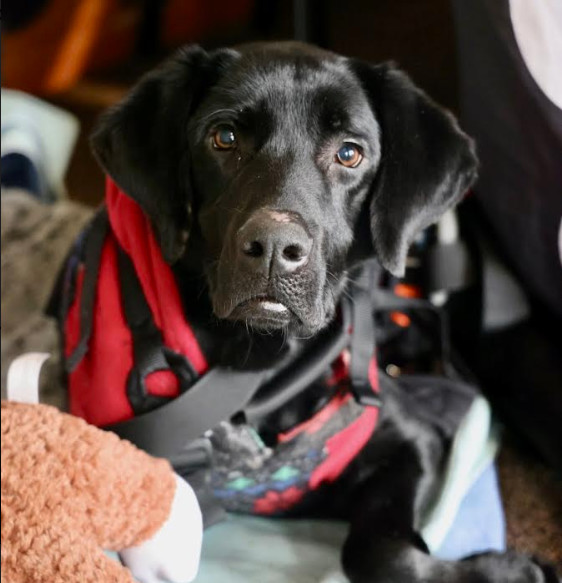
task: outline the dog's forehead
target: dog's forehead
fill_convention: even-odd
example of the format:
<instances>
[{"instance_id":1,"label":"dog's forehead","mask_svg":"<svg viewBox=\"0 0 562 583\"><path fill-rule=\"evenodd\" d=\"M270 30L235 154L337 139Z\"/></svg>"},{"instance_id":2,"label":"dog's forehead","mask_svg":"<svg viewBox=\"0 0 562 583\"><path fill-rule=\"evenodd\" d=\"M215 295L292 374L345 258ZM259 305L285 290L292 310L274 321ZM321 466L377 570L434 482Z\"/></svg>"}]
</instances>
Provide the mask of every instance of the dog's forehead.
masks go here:
<instances>
[{"instance_id":1,"label":"dog's forehead","mask_svg":"<svg viewBox=\"0 0 562 583\"><path fill-rule=\"evenodd\" d=\"M291 53L261 53L243 54L224 75L213 91L213 100L224 107L235 107L240 110L255 107L266 108L274 116L280 120L293 119L303 116L309 121L311 116L332 115L335 122L345 122L347 118L364 113L368 108L368 103L360 84L348 67L344 58L336 56L324 58L323 54Z\"/></svg>"}]
</instances>

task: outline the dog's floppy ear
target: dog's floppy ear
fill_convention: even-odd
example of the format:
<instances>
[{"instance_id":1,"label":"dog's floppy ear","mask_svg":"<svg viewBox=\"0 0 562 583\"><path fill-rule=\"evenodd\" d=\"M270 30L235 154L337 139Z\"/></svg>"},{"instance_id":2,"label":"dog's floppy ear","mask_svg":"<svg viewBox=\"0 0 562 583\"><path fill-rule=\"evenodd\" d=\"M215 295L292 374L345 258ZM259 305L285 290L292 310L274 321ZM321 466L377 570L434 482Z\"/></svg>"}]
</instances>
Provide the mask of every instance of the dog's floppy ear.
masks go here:
<instances>
[{"instance_id":1,"label":"dog's floppy ear","mask_svg":"<svg viewBox=\"0 0 562 583\"><path fill-rule=\"evenodd\" d=\"M171 264L183 253L188 234L192 197L187 132L188 120L207 89L213 84L236 55L235 51L221 50L208 53L195 45L181 50L157 69L144 76L123 101L103 115L91 139L93 150L102 167L129 196L136 200L151 219L165 259Z\"/></svg>"},{"instance_id":2,"label":"dog's floppy ear","mask_svg":"<svg viewBox=\"0 0 562 583\"><path fill-rule=\"evenodd\" d=\"M457 202L476 179L477 163L473 141L461 131L454 117L438 106L405 75L390 64L374 66L361 62L353 62L353 67L367 95L380 128L381 160L372 188L370 203L370 227L375 250L382 265L395 275L403 275L409 245L420 231L437 220L446 210Z\"/></svg>"}]
</instances>

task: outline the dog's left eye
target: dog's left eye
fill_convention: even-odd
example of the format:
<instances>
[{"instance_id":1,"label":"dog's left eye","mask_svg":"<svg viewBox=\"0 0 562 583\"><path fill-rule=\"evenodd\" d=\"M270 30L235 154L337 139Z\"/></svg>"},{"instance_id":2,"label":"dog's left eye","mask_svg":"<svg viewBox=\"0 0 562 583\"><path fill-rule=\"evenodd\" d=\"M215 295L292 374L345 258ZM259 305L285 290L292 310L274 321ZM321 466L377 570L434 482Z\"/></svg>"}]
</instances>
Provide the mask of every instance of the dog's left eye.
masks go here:
<instances>
[{"instance_id":1,"label":"dog's left eye","mask_svg":"<svg viewBox=\"0 0 562 583\"><path fill-rule=\"evenodd\" d=\"M336 161L340 164L346 167L351 168L355 168L362 162L363 156L361 149L357 145L350 142L345 142L336 154Z\"/></svg>"},{"instance_id":2,"label":"dog's left eye","mask_svg":"<svg viewBox=\"0 0 562 583\"><path fill-rule=\"evenodd\" d=\"M235 147L236 143L236 136L234 132L229 126L218 127L213 136L213 145L216 149L225 150L231 149Z\"/></svg>"}]
</instances>

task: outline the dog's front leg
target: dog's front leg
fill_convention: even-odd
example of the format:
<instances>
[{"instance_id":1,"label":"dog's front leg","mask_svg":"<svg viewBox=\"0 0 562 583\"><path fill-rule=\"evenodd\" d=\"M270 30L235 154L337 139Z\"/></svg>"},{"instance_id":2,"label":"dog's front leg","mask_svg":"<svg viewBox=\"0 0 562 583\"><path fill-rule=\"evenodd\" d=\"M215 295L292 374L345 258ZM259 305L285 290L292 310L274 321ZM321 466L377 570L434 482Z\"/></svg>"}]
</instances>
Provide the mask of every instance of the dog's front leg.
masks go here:
<instances>
[{"instance_id":1,"label":"dog's front leg","mask_svg":"<svg viewBox=\"0 0 562 583\"><path fill-rule=\"evenodd\" d=\"M410 540L396 538L393 532L386 536L381 536L369 541L360 540L350 534L345 544L343 560L346 573L352 583L560 583L552 567L539 565L526 556L511 552L505 553L487 553L476 555L461 561L443 561L429 555Z\"/></svg>"},{"instance_id":2,"label":"dog's front leg","mask_svg":"<svg viewBox=\"0 0 562 583\"><path fill-rule=\"evenodd\" d=\"M355 500L351 519L350 532L343 548L342 561L344 570L352 583L559 583L553 568L540 565L524 555L513 553L487 553L473 556L460 561L443 561L429 555L421 538L415 531L416 508L427 485L427 470L422 469L424 465L419 443L403 442L386 458L353 496Z\"/></svg>"}]
</instances>

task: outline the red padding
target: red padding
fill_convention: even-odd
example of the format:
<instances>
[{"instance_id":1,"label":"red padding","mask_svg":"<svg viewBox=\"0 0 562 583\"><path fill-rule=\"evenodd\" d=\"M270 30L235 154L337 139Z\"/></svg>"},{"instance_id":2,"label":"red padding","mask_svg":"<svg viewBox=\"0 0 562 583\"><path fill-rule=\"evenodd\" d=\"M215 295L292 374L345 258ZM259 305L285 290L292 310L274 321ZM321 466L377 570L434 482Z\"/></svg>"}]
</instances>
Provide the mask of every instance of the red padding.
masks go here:
<instances>
[{"instance_id":1,"label":"red padding","mask_svg":"<svg viewBox=\"0 0 562 583\"><path fill-rule=\"evenodd\" d=\"M183 317L183 308L174 276L170 267L164 260L151 228L150 222L138 204L120 190L112 180L107 177L106 192L106 202L111 226L120 245L128 254L134 265L148 303L153 314L155 325L162 331L165 344L174 350L185 355L197 372L201 374L207 371L208 365L190 326Z\"/></svg>"},{"instance_id":2,"label":"red padding","mask_svg":"<svg viewBox=\"0 0 562 583\"><path fill-rule=\"evenodd\" d=\"M182 304L172 270L164 260L147 218L139 206L110 180L106 181L106 200L111 229L102 249L94 310L93 328L88 353L69 376L70 411L97 426L124 421L134 415L126 395L127 379L133 365L132 337L124 319L117 259L117 241L133 262L156 325L162 333L165 345L186 357L198 374L204 374L209 367L191 328L184 318ZM80 339L80 304L84 275L82 267L77 275L76 292L65 323L65 349L67 356L72 353ZM156 371L146 379L148 392L155 395L173 397L179 394L178 380L170 371Z\"/></svg>"}]
</instances>

